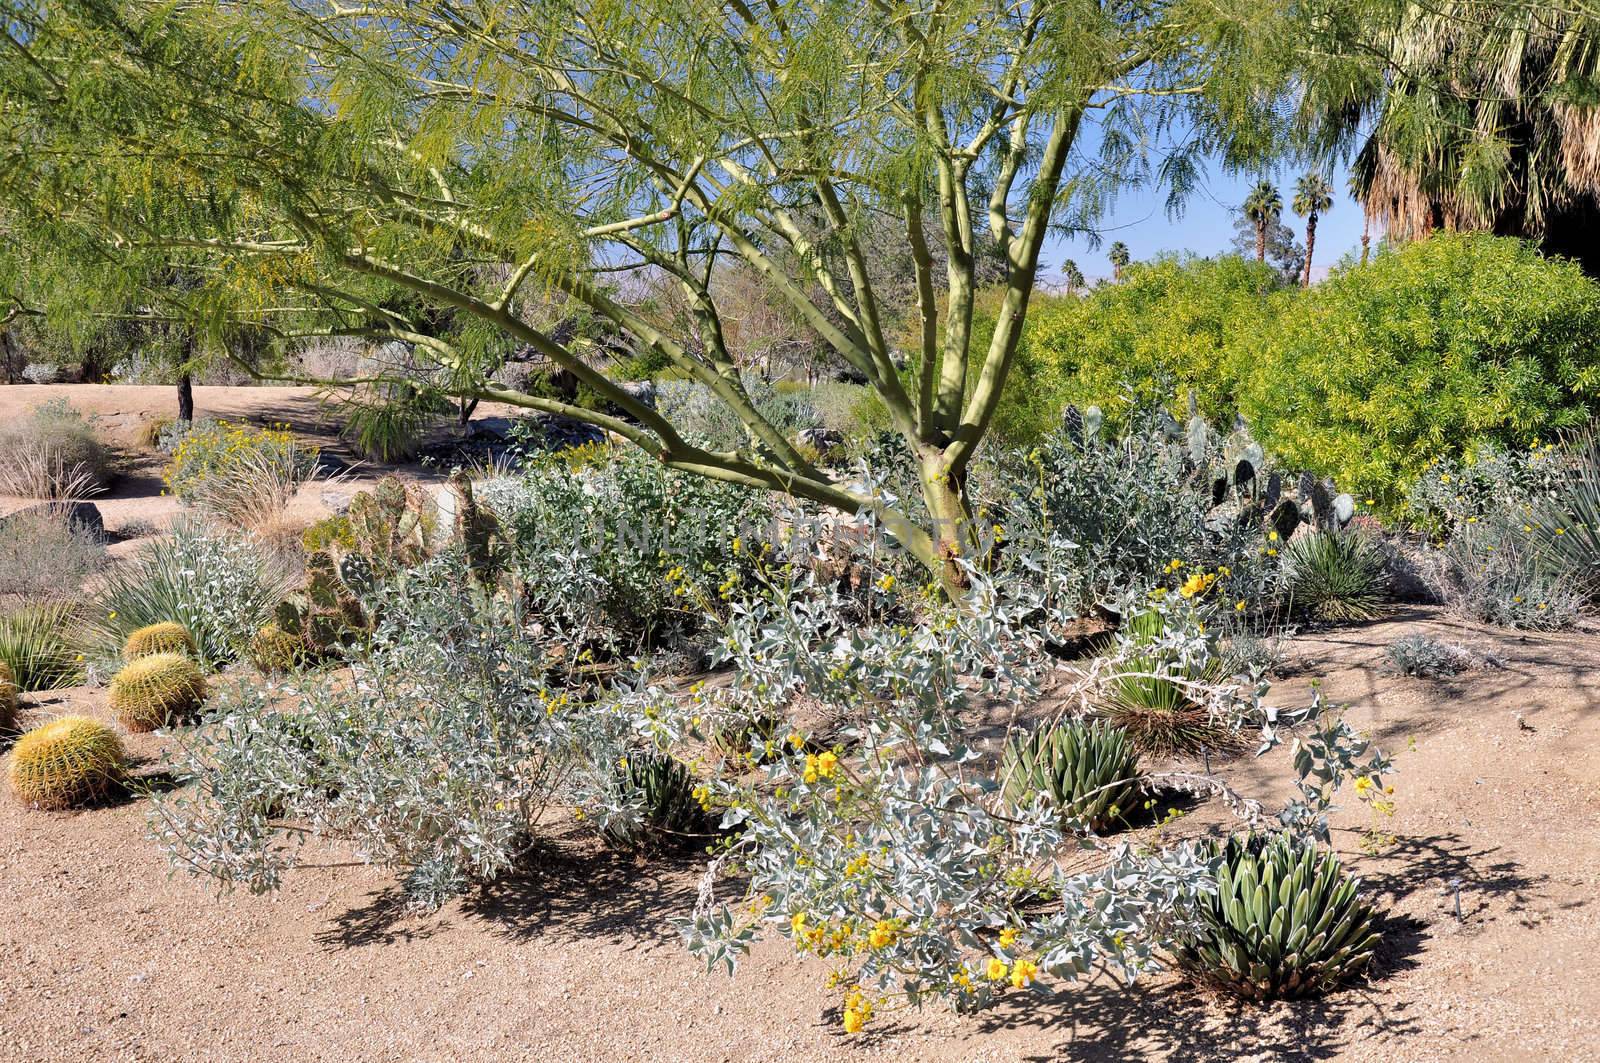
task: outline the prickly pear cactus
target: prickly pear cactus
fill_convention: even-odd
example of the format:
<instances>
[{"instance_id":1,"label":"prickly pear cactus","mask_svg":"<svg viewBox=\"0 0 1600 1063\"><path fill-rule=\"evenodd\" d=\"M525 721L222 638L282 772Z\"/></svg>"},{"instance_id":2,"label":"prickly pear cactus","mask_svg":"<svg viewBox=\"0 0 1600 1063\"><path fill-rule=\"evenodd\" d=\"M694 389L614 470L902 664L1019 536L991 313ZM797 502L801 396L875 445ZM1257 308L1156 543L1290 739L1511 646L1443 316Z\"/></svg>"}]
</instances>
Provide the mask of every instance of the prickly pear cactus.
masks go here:
<instances>
[{"instance_id":1,"label":"prickly pear cactus","mask_svg":"<svg viewBox=\"0 0 1600 1063\"><path fill-rule=\"evenodd\" d=\"M203 703L206 693L205 680L198 666L186 656L173 653L157 653L136 658L110 679L107 702L120 723L131 732L145 732L192 717Z\"/></svg>"},{"instance_id":2,"label":"prickly pear cactus","mask_svg":"<svg viewBox=\"0 0 1600 1063\"><path fill-rule=\"evenodd\" d=\"M162 653L177 653L193 658L198 654L196 644L188 629L179 623L167 621L144 626L132 632L125 641L123 649L124 660L131 661L139 657Z\"/></svg>"},{"instance_id":3,"label":"prickly pear cactus","mask_svg":"<svg viewBox=\"0 0 1600 1063\"><path fill-rule=\"evenodd\" d=\"M1297 998L1322 994L1362 972L1380 939L1374 909L1359 897L1359 881L1344 874L1336 854L1287 834L1272 836L1257 834L1231 837L1225 845L1213 845L1212 854L1218 861L1217 892L1202 905L1202 931L1181 941L1176 953L1180 964L1201 980L1249 999Z\"/></svg>"},{"instance_id":4,"label":"prickly pear cactus","mask_svg":"<svg viewBox=\"0 0 1600 1063\"><path fill-rule=\"evenodd\" d=\"M355 544L354 552L364 556L378 573L387 574L419 563L428 556L428 532L425 503L419 491L396 476L390 475L381 479L372 491L359 493L352 499L347 517Z\"/></svg>"},{"instance_id":5,"label":"prickly pear cactus","mask_svg":"<svg viewBox=\"0 0 1600 1063\"><path fill-rule=\"evenodd\" d=\"M8 779L14 795L26 805L45 810L58 810L94 802L116 789L124 779L125 752L116 732L98 721L82 716L65 716L29 731L18 740L12 753Z\"/></svg>"}]
</instances>

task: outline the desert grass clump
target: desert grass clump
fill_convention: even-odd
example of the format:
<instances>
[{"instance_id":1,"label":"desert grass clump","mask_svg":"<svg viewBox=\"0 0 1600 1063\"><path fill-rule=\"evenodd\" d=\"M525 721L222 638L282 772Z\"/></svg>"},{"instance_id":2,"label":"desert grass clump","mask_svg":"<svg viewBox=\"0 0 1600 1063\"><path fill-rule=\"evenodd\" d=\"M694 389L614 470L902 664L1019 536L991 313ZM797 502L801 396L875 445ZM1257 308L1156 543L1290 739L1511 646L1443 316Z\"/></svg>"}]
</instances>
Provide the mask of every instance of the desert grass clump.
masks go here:
<instances>
[{"instance_id":1,"label":"desert grass clump","mask_svg":"<svg viewBox=\"0 0 1600 1063\"><path fill-rule=\"evenodd\" d=\"M162 621L133 630L128 636L123 645L123 659L130 662L138 658L155 654L177 654L192 658L197 655L197 646L191 634L182 624L170 621Z\"/></svg>"},{"instance_id":2,"label":"desert grass clump","mask_svg":"<svg viewBox=\"0 0 1600 1063\"><path fill-rule=\"evenodd\" d=\"M1002 755L1000 779L1006 798L1014 804L1025 804L1041 794L1048 796L1061 811L1064 818L1082 820L1097 833L1125 818L1134 809L1140 777L1138 758L1126 732L1103 721L1088 723L1070 720L1038 727L1034 732L1012 736Z\"/></svg>"},{"instance_id":3,"label":"desert grass clump","mask_svg":"<svg viewBox=\"0 0 1600 1063\"><path fill-rule=\"evenodd\" d=\"M28 731L18 741L12 753L9 777L12 793L25 804L43 810L56 810L80 806L103 798L120 786L124 778L125 751L117 734L107 725L83 716L65 716Z\"/></svg>"},{"instance_id":4,"label":"desert grass clump","mask_svg":"<svg viewBox=\"0 0 1600 1063\"><path fill-rule=\"evenodd\" d=\"M104 491L113 477L111 460L104 446L98 441L89 422L63 399L39 405L29 417L0 429L0 453L7 457L0 465L0 494L47 499L81 498Z\"/></svg>"},{"instance_id":5,"label":"desert grass clump","mask_svg":"<svg viewBox=\"0 0 1600 1063\"><path fill-rule=\"evenodd\" d=\"M251 529L275 527L297 490L317 474L319 448L301 443L285 427L258 429L250 426L208 422L192 426L175 448L165 477L169 490L184 502L234 527Z\"/></svg>"},{"instance_id":6,"label":"desert grass clump","mask_svg":"<svg viewBox=\"0 0 1600 1063\"><path fill-rule=\"evenodd\" d=\"M0 659L9 669L18 690L25 692L51 690L73 685L81 681L83 673L79 634L82 626L73 605L63 602L29 602L0 615Z\"/></svg>"},{"instance_id":7,"label":"desert grass clump","mask_svg":"<svg viewBox=\"0 0 1600 1063\"><path fill-rule=\"evenodd\" d=\"M1231 837L1225 845L1213 845L1212 856L1218 860L1217 891L1201 904L1201 930L1181 940L1175 953L1181 965L1202 981L1250 1000L1289 999L1319 995L1336 987L1363 971L1380 939L1374 909L1359 897L1359 882L1344 873L1334 852L1288 834L1253 835Z\"/></svg>"},{"instance_id":8,"label":"desert grass clump","mask_svg":"<svg viewBox=\"0 0 1600 1063\"><path fill-rule=\"evenodd\" d=\"M198 666L187 657L176 653L156 653L134 659L112 678L109 687L109 705L119 722L130 731L137 733L151 731L195 715L206 696L205 679Z\"/></svg>"},{"instance_id":9,"label":"desert grass clump","mask_svg":"<svg viewBox=\"0 0 1600 1063\"><path fill-rule=\"evenodd\" d=\"M1373 538L1360 532L1322 530L1291 540L1284 553L1284 576L1291 607L1318 620L1334 623L1361 622L1381 617L1388 590L1386 561L1381 545Z\"/></svg>"}]
</instances>

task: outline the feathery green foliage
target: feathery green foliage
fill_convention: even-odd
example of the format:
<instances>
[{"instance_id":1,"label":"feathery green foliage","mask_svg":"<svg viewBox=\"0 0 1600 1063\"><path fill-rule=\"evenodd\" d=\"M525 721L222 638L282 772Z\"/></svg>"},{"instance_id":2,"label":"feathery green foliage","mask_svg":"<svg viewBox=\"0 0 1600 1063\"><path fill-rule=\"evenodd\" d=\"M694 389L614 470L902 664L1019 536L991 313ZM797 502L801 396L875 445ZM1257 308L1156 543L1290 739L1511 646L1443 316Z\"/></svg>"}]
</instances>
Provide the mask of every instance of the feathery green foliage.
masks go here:
<instances>
[{"instance_id":1,"label":"feathery green foliage","mask_svg":"<svg viewBox=\"0 0 1600 1063\"><path fill-rule=\"evenodd\" d=\"M80 0L12 10L10 59L0 73L0 198L22 238L0 255L0 279L53 277L55 285L20 284L26 310L60 317L129 299L214 341L247 327L284 345L330 335L409 343L415 355L367 380L376 394L409 395L417 388L577 416L627 439L677 469L794 494L848 512L871 508L930 569L977 546L967 513L966 474L1004 392L1049 228L1083 229L1129 182L1162 178L1178 196L1193 186L1200 154L1216 151L1241 164L1276 146L1291 45L1324 32L1275 0L1219 6L1198 0L1087 10L1075 0L997 7L985 0L828 5L792 0L711 11L692 1L514 4L374 3L355 8L274 0L244 3ZM712 267L719 256L747 270L878 395L919 462L926 521L831 477L757 411L737 382ZM595 369L560 329L536 327L526 311L554 300L576 307L713 392L747 427L749 446L720 452L693 445L650 406ZM886 219L904 230L918 315L911 366L898 368L877 291L888 282L858 235ZM691 309L682 327L664 325L622 302L607 276L644 270L676 280ZM522 393L494 381L515 348L529 349L575 375L588 404ZM984 346L971 333L980 241L1005 263L999 323ZM88 296L60 283L67 258L91 281Z\"/></svg>"}]
</instances>

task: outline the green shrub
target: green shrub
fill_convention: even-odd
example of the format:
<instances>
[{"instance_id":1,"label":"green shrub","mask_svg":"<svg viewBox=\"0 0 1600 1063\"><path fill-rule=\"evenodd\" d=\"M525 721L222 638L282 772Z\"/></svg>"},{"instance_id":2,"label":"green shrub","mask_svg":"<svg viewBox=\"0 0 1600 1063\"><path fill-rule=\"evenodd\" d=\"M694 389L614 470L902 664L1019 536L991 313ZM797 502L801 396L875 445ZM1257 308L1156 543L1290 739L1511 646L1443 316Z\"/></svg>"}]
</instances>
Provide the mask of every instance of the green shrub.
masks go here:
<instances>
[{"instance_id":1,"label":"green shrub","mask_svg":"<svg viewBox=\"0 0 1600 1063\"><path fill-rule=\"evenodd\" d=\"M1217 892L1201 903L1202 931L1182 941L1176 952L1180 964L1203 981L1251 1000L1290 999L1322 994L1361 973L1381 938L1373 908L1358 897L1359 882L1345 875L1335 854L1289 835L1234 837L1212 851L1218 861Z\"/></svg>"},{"instance_id":2,"label":"green shrub","mask_svg":"<svg viewBox=\"0 0 1600 1063\"><path fill-rule=\"evenodd\" d=\"M1269 294L1282 287L1282 280L1274 268L1231 255L1210 259L1168 257L1129 266L1119 283L1102 286L1083 296L1058 296L1038 300L1030 311L1021 358L1037 364L1038 394L1049 395L1052 414L1066 404L1099 405L1113 424L1125 424L1136 410L1186 403L1192 393L1201 413L1225 424L1234 414L1233 381L1227 366L1228 349L1240 337L1263 331L1269 316Z\"/></svg>"},{"instance_id":3,"label":"green shrub","mask_svg":"<svg viewBox=\"0 0 1600 1063\"><path fill-rule=\"evenodd\" d=\"M1412 634L1397 639L1386 650L1387 657L1397 674L1430 679L1444 678L1458 673L1471 666L1473 657L1459 646L1445 644L1422 634Z\"/></svg>"},{"instance_id":4,"label":"green shrub","mask_svg":"<svg viewBox=\"0 0 1600 1063\"><path fill-rule=\"evenodd\" d=\"M1041 726L1030 733L1013 735L1002 754L1000 776L1005 795L1012 803L1026 803L1041 794L1049 797L1061 810L1063 817L1082 820L1097 832L1128 816L1138 799L1139 761L1125 732L1104 722L1085 723L1071 720Z\"/></svg>"},{"instance_id":5,"label":"green shrub","mask_svg":"<svg viewBox=\"0 0 1600 1063\"><path fill-rule=\"evenodd\" d=\"M25 692L49 690L75 685L83 680L82 655L80 651L82 624L72 604L58 602L25 604L0 615L0 660L10 668L18 689Z\"/></svg>"},{"instance_id":6,"label":"green shrub","mask_svg":"<svg viewBox=\"0 0 1600 1063\"><path fill-rule=\"evenodd\" d=\"M1284 302L1279 314L1231 348L1229 374L1239 382L1239 408L1265 446L1289 465L1332 477L1345 489L1393 503L1435 458L1457 456L1493 442L1508 449L1585 422L1596 408L1600 374L1600 289L1573 263L1542 258L1532 246L1508 239L1440 234L1379 255L1368 265L1340 270L1330 280Z\"/></svg>"},{"instance_id":7,"label":"green shrub","mask_svg":"<svg viewBox=\"0 0 1600 1063\"><path fill-rule=\"evenodd\" d=\"M145 732L190 718L197 713L206 696L205 681L199 667L186 656L178 653L162 652L136 657L112 677L108 691L108 705L118 721L131 732Z\"/></svg>"},{"instance_id":8,"label":"green shrub","mask_svg":"<svg viewBox=\"0 0 1600 1063\"><path fill-rule=\"evenodd\" d=\"M248 425L234 425L223 422L201 422L189 427L176 446L164 478L169 490L181 500L235 526L247 529L271 523L279 516L299 487L315 475L319 449L301 444L287 428L258 429Z\"/></svg>"},{"instance_id":9,"label":"green shrub","mask_svg":"<svg viewBox=\"0 0 1600 1063\"><path fill-rule=\"evenodd\" d=\"M27 732L18 741L12 754L9 777L13 794L26 805L45 810L59 810L93 802L113 791L123 782L125 755L121 741L110 727L84 716L64 716Z\"/></svg>"},{"instance_id":10,"label":"green shrub","mask_svg":"<svg viewBox=\"0 0 1600 1063\"><path fill-rule=\"evenodd\" d=\"M1319 620L1337 623L1373 620L1381 615L1388 591L1386 560L1381 543L1360 531L1318 530L1291 540L1283 553L1284 582L1291 608Z\"/></svg>"}]
</instances>

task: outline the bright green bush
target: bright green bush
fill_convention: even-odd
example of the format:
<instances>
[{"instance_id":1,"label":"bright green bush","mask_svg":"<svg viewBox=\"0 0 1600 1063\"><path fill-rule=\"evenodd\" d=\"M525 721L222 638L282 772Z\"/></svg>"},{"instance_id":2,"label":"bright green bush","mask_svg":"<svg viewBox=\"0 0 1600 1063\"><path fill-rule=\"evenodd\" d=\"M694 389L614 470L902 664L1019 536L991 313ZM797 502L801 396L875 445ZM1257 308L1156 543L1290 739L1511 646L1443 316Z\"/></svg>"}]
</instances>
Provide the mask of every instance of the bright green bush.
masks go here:
<instances>
[{"instance_id":1,"label":"bright green bush","mask_svg":"<svg viewBox=\"0 0 1600 1063\"><path fill-rule=\"evenodd\" d=\"M1233 381L1225 365L1228 350L1243 336L1265 332L1271 294L1283 285L1279 274L1271 267L1232 255L1213 259L1166 257L1128 267L1120 283L1101 286L1083 297L1067 296L1041 300L1031 309L1021 362L1037 364L1038 393L1050 395L1050 405L1057 410L1067 402L1099 405L1115 424L1140 407L1186 404L1190 392L1207 417L1226 423L1233 413Z\"/></svg>"},{"instance_id":2,"label":"bright green bush","mask_svg":"<svg viewBox=\"0 0 1600 1063\"><path fill-rule=\"evenodd\" d=\"M1542 258L1529 244L1485 236L1438 235L1335 274L1327 282L1282 303L1278 315L1235 344L1229 352L1241 410L1267 448L1290 466L1332 476L1342 488L1394 502L1433 459L1466 453L1491 442L1510 447L1584 423L1595 408L1600 379L1600 289L1575 264Z\"/></svg>"}]
</instances>

